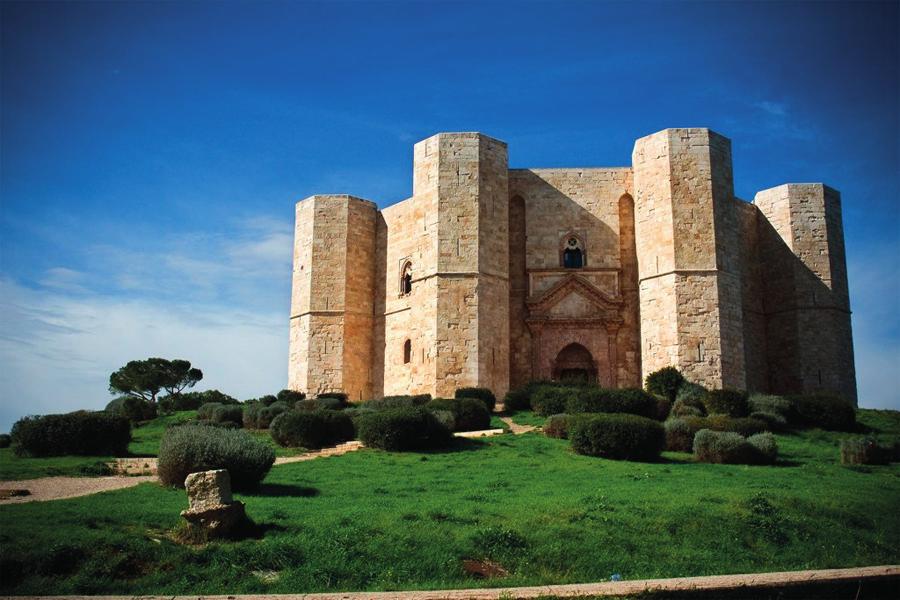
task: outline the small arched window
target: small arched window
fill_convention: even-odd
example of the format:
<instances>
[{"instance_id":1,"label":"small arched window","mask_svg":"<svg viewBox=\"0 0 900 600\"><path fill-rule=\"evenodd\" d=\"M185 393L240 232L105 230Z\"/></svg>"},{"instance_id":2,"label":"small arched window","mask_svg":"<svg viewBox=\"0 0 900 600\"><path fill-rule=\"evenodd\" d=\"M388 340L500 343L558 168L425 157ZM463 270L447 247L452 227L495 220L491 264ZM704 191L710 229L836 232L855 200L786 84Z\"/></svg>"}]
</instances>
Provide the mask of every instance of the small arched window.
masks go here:
<instances>
[{"instance_id":1,"label":"small arched window","mask_svg":"<svg viewBox=\"0 0 900 600\"><path fill-rule=\"evenodd\" d=\"M403 361L405 365L411 362L411 340L407 339L404 343L403 350Z\"/></svg>"},{"instance_id":2,"label":"small arched window","mask_svg":"<svg viewBox=\"0 0 900 600\"><path fill-rule=\"evenodd\" d=\"M564 238L564 242L561 254L561 260L563 268L582 268L584 265L584 251L583 244L579 238L573 235L569 235Z\"/></svg>"},{"instance_id":3,"label":"small arched window","mask_svg":"<svg viewBox=\"0 0 900 600\"><path fill-rule=\"evenodd\" d=\"M412 263L407 261L403 266L401 270L400 289L400 295L407 295L411 293L412 287Z\"/></svg>"}]
</instances>

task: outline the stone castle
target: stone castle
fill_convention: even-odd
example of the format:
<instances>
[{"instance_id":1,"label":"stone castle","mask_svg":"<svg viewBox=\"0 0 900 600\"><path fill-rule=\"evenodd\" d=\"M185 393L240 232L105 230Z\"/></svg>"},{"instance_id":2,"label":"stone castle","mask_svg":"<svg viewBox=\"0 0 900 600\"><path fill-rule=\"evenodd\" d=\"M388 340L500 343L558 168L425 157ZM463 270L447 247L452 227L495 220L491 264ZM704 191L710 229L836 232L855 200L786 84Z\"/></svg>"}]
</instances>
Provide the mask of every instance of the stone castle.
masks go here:
<instances>
[{"instance_id":1,"label":"stone castle","mask_svg":"<svg viewBox=\"0 0 900 600\"><path fill-rule=\"evenodd\" d=\"M667 129L635 141L631 167L595 168L509 169L506 143L479 133L440 133L414 145L413 196L380 211L373 202L347 195L316 195L297 203L290 333L289 387L309 393L342 390L353 400L419 392L445 398L464 386L488 387L500 398L507 390L537 379L582 378L610 387L639 387L648 373L673 364L689 379L709 387L778 393L834 392L857 402L840 199L838 192L822 184L787 184L757 193L752 204L734 196L730 140L705 128Z\"/></svg>"}]
</instances>

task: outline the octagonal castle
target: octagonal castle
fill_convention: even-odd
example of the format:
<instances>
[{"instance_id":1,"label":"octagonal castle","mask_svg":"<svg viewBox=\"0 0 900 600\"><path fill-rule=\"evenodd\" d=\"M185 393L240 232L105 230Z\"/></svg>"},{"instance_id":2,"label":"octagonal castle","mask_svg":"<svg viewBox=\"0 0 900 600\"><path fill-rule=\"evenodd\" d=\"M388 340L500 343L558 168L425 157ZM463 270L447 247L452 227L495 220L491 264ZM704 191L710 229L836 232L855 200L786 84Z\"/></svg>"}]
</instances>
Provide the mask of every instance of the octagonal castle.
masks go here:
<instances>
[{"instance_id":1,"label":"octagonal castle","mask_svg":"<svg viewBox=\"0 0 900 600\"><path fill-rule=\"evenodd\" d=\"M788 184L759 192L751 204L734 196L730 140L706 128L667 129L635 141L631 167L593 168L509 169L506 143L479 133L440 133L414 145L413 196L380 211L374 202L347 195L315 195L297 203L290 326L289 388L310 393L344 390L353 401L390 395L427 393L444 398L463 386L488 387L500 398L509 389L537 379L587 378L607 387L638 387L649 372L674 364L691 380L707 386L776 393L832 392L857 402L844 245L839 192L821 184Z\"/></svg>"}]
</instances>

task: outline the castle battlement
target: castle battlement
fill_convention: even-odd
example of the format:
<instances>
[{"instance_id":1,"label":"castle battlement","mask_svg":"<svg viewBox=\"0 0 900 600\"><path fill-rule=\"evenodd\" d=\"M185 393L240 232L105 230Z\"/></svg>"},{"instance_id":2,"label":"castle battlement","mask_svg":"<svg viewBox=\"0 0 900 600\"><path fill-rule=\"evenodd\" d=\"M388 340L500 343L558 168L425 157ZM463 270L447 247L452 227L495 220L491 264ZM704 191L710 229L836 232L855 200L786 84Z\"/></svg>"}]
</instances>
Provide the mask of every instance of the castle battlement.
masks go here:
<instances>
[{"instance_id":1,"label":"castle battlement","mask_svg":"<svg viewBox=\"0 0 900 600\"><path fill-rule=\"evenodd\" d=\"M751 204L734 196L730 140L705 128L665 129L636 141L630 168L509 169L506 143L477 132L437 134L414 145L413 196L379 211L374 202L347 195L316 195L297 203L290 336L289 387L309 393L342 390L354 401L398 394L449 396L462 386L490 387L498 396L533 379L584 377L608 387L640 386L645 374L671 364L702 385L776 393L832 392L857 401L839 192L821 184L788 184L759 192Z\"/></svg>"}]
</instances>

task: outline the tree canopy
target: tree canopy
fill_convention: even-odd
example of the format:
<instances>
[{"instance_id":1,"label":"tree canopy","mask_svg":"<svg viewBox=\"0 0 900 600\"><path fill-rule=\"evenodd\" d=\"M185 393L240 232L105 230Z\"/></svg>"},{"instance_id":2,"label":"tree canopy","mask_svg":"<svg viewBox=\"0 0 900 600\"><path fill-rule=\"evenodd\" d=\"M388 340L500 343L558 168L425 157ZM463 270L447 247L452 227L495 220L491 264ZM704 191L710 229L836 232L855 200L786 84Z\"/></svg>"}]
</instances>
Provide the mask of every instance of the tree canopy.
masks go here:
<instances>
[{"instance_id":1,"label":"tree canopy","mask_svg":"<svg viewBox=\"0 0 900 600\"><path fill-rule=\"evenodd\" d=\"M155 403L157 394L163 389L171 395L178 395L184 388L192 387L203 378L202 370L191 367L190 361L178 359L172 360L160 358L147 358L149 359L131 361L110 375L109 386L110 392L114 394L125 394L137 397L149 402Z\"/></svg>"}]
</instances>

